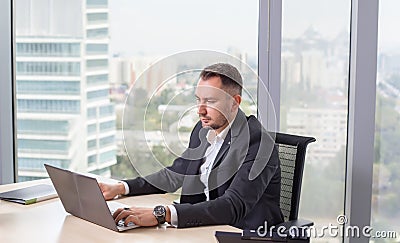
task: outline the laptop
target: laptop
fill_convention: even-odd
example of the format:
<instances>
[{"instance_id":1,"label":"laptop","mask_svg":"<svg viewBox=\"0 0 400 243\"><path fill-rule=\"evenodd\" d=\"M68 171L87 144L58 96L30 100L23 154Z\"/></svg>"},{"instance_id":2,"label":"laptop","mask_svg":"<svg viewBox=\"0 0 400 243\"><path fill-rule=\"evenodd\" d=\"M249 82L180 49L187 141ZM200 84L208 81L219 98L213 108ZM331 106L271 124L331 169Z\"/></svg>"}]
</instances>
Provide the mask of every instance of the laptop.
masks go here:
<instances>
[{"instance_id":1,"label":"laptop","mask_svg":"<svg viewBox=\"0 0 400 243\"><path fill-rule=\"evenodd\" d=\"M65 210L69 213L75 216L111 230L119 232L125 231L140 226L130 223L126 227L123 221L116 223L115 222L111 214L118 208L123 208L129 206L116 202L106 202L96 179L92 177L87 176L45 164L46 169L61 201Z\"/></svg>"}]
</instances>

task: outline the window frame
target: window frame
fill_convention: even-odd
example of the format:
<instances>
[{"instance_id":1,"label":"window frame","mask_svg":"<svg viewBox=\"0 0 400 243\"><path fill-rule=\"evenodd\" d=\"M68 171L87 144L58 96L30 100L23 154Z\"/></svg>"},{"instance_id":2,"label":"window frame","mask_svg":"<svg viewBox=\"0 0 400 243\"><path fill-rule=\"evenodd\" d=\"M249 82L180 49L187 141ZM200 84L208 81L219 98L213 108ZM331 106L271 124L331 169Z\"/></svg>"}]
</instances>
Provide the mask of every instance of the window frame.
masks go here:
<instances>
[{"instance_id":1,"label":"window frame","mask_svg":"<svg viewBox=\"0 0 400 243\"><path fill-rule=\"evenodd\" d=\"M15 73L13 73L15 56L14 55L14 45L15 41L13 17L13 1L0 1L0 30L2 33L0 36L0 57L0 90L2 90L0 97L0 112L1 116L0 123L0 184L12 183L16 181L17 172L16 149L16 131L15 127L16 121L14 114L15 110L15 86L13 80L15 80Z\"/></svg>"}]
</instances>

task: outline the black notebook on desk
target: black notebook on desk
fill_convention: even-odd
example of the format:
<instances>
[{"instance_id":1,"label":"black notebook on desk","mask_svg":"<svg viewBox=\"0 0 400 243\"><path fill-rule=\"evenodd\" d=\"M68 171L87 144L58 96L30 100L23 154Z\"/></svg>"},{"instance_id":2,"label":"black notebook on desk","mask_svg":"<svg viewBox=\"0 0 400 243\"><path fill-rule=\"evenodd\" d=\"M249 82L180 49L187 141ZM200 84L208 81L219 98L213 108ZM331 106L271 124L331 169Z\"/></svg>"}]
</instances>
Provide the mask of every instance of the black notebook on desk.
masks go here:
<instances>
[{"instance_id":1,"label":"black notebook on desk","mask_svg":"<svg viewBox=\"0 0 400 243\"><path fill-rule=\"evenodd\" d=\"M3 200L27 205L30 204L49 199L57 197L57 193L52 185L44 184L38 184L40 185L36 185L28 187L0 193L0 199Z\"/></svg>"}]
</instances>

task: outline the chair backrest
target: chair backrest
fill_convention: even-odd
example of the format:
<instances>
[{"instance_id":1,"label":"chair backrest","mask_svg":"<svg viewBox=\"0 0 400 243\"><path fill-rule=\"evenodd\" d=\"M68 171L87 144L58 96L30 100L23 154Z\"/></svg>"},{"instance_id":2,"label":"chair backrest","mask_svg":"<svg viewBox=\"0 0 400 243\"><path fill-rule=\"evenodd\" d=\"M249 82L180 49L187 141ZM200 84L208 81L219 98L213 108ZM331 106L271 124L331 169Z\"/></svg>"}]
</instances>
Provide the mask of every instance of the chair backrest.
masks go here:
<instances>
[{"instance_id":1,"label":"chair backrest","mask_svg":"<svg viewBox=\"0 0 400 243\"><path fill-rule=\"evenodd\" d=\"M296 220L298 216L299 205L302 180L304 165L306 150L308 144L317 140L314 138L280 133L276 133L276 137L275 141L278 146L279 155L281 166L281 188L280 205L285 221L292 220Z\"/></svg>"}]
</instances>

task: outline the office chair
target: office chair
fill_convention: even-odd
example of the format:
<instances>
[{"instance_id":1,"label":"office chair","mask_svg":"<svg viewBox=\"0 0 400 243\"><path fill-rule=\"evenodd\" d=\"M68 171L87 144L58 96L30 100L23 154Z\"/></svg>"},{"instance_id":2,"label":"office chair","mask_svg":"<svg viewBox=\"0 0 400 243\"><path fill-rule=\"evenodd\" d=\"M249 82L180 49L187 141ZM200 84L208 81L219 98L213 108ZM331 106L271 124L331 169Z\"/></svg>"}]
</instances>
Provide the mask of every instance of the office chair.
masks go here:
<instances>
[{"instance_id":1,"label":"office chair","mask_svg":"<svg viewBox=\"0 0 400 243\"><path fill-rule=\"evenodd\" d=\"M281 210L284 216L284 222L275 226L277 228L284 225L287 230L292 226L301 227L313 226L313 222L308 220L298 219L298 215L302 180L307 144L317 141L312 137L307 137L281 133L276 133L276 137L275 140L278 147L281 170L281 191L280 202Z\"/></svg>"},{"instance_id":2,"label":"office chair","mask_svg":"<svg viewBox=\"0 0 400 243\"><path fill-rule=\"evenodd\" d=\"M284 227L285 231L279 231L280 233L284 233L287 237L282 237L279 235L272 238L268 237L261 237L253 230L243 230L243 233L239 233L216 231L215 235L219 243L230 242L228 243L239 242L265 242L265 241L282 243L283 242L291 243L297 242L307 243L311 240L308 235L303 235L303 231L294 232L290 232L291 227L302 228L306 228L315 224L311 221L298 218L299 205L302 179L305 159L306 149L308 144L316 141L316 139L312 137L307 137L281 133L276 133L275 142L278 147L278 151L281 169L281 186L280 205L284 218L284 222L275 226L275 230L279 230L280 227Z\"/></svg>"}]
</instances>

